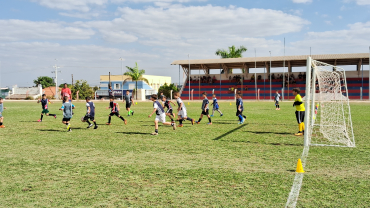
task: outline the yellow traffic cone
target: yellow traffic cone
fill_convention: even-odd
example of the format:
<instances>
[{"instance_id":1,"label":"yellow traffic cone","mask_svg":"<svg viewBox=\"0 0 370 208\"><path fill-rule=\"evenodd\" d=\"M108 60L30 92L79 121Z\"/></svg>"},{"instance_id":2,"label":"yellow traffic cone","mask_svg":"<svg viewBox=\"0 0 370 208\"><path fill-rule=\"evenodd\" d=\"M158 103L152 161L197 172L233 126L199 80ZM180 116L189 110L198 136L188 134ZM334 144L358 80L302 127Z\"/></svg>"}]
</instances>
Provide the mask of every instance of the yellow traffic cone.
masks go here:
<instances>
[{"instance_id":1,"label":"yellow traffic cone","mask_svg":"<svg viewBox=\"0 0 370 208\"><path fill-rule=\"evenodd\" d=\"M189 105L190 105L189 101L188 104Z\"/></svg>"},{"instance_id":2,"label":"yellow traffic cone","mask_svg":"<svg viewBox=\"0 0 370 208\"><path fill-rule=\"evenodd\" d=\"M233 105L231 103L230 101L230 105Z\"/></svg>"},{"instance_id":3,"label":"yellow traffic cone","mask_svg":"<svg viewBox=\"0 0 370 208\"><path fill-rule=\"evenodd\" d=\"M296 172L299 173L304 173L305 171L304 172L302 164L301 159L298 159Z\"/></svg>"}]
</instances>

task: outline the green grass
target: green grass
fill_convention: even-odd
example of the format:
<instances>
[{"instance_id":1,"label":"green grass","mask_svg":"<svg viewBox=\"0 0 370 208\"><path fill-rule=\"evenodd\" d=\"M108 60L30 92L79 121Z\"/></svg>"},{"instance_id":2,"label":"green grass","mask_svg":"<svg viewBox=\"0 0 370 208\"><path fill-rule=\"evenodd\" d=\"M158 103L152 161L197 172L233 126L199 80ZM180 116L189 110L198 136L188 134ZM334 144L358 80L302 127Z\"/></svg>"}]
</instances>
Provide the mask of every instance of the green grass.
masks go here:
<instances>
[{"instance_id":1,"label":"green grass","mask_svg":"<svg viewBox=\"0 0 370 208\"><path fill-rule=\"evenodd\" d=\"M245 102L245 113L248 117L245 125L237 125L234 102L230 104L221 102L221 108L225 116L219 118L217 111L211 127L206 125L207 119L203 119L202 123L193 126L186 120L184 127L173 131L171 127L160 125L158 137L149 135L154 131L154 118L148 118L148 114L152 111L152 103L140 103L133 107L136 115L127 118L124 108L120 113L129 120L127 127L119 118L113 117L111 126L105 125L109 111L105 109L108 103L96 102L98 130L86 129L86 124L79 120L85 113L84 102L75 102L76 108L72 124L73 132L68 133L61 121L60 103L50 105L50 113L58 113L58 118L44 117L44 122L37 124L42 107L34 102L15 102L5 101L4 121L5 129L0 129L0 206L5 207L248 207L284 207L293 182L295 165L303 150L303 138L293 136L297 129L294 110L290 102L281 102L281 111L275 111L273 102ZM367 207L370 203L370 146L369 141L370 105L365 103L352 103L351 108L357 148L311 147L307 161L298 207ZM187 105L189 116L198 120L201 111L199 102L193 102Z\"/></svg>"}]
</instances>

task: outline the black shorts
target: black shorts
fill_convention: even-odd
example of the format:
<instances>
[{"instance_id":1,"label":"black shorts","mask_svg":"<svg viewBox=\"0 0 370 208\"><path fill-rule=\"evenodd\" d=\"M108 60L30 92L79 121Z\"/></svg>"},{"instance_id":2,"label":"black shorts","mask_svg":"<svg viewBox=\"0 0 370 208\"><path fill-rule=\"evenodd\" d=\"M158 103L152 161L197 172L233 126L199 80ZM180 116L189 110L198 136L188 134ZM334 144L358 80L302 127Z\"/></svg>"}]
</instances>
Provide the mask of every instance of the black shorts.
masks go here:
<instances>
[{"instance_id":1,"label":"black shorts","mask_svg":"<svg viewBox=\"0 0 370 208\"><path fill-rule=\"evenodd\" d=\"M116 115L117 117L120 116L119 112L112 112L108 115L112 116Z\"/></svg>"},{"instance_id":2,"label":"black shorts","mask_svg":"<svg viewBox=\"0 0 370 208\"><path fill-rule=\"evenodd\" d=\"M94 116L89 115L85 115L84 119L86 122L89 118L92 122L94 120Z\"/></svg>"},{"instance_id":3,"label":"black shorts","mask_svg":"<svg viewBox=\"0 0 370 208\"><path fill-rule=\"evenodd\" d=\"M66 122L71 120L71 118L63 118L63 120L61 120Z\"/></svg>"},{"instance_id":4,"label":"black shorts","mask_svg":"<svg viewBox=\"0 0 370 208\"><path fill-rule=\"evenodd\" d=\"M275 101L275 105L279 105L279 101Z\"/></svg>"},{"instance_id":5,"label":"black shorts","mask_svg":"<svg viewBox=\"0 0 370 208\"><path fill-rule=\"evenodd\" d=\"M236 116L243 115L242 113L244 112L242 111L237 110L236 115Z\"/></svg>"},{"instance_id":6,"label":"black shorts","mask_svg":"<svg viewBox=\"0 0 370 208\"><path fill-rule=\"evenodd\" d=\"M306 111L296 111L295 114L296 114L296 118L298 123L299 124L303 122L304 122L305 112Z\"/></svg>"},{"instance_id":7,"label":"black shorts","mask_svg":"<svg viewBox=\"0 0 370 208\"><path fill-rule=\"evenodd\" d=\"M209 115L209 109L205 109L204 112L203 110L201 114L204 115Z\"/></svg>"},{"instance_id":8,"label":"black shorts","mask_svg":"<svg viewBox=\"0 0 370 208\"><path fill-rule=\"evenodd\" d=\"M168 109L166 112L166 113L171 114L173 114L173 109Z\"/></svg>"},{"instance_id":9,"label":"black shorts","mask_svg":"<svg viewBox=\"0 0 370 208\"><path fill-rule=\"evenodd\" d=\"M130 108L132 103L126 103L126 108Z\"/></svg>"}]
</instances>

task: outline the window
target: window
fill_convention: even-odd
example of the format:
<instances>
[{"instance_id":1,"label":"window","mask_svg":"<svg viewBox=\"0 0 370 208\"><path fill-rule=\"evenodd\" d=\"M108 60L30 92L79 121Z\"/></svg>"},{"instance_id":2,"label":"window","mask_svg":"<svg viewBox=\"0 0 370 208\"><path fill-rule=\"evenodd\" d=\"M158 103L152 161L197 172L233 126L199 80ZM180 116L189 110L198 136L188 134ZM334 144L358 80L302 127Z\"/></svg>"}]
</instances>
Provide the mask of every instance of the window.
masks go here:
<instances>
[{"instance_id":1,"label":"window","mask_svg":"<svg viewBox=\"0 0 370 208\"><path fill-rule=\"evenodd\" d=\"M119 89L120 88L120 84L115 84L114 87L114 89Z\"/></svg>"}]
</instances>

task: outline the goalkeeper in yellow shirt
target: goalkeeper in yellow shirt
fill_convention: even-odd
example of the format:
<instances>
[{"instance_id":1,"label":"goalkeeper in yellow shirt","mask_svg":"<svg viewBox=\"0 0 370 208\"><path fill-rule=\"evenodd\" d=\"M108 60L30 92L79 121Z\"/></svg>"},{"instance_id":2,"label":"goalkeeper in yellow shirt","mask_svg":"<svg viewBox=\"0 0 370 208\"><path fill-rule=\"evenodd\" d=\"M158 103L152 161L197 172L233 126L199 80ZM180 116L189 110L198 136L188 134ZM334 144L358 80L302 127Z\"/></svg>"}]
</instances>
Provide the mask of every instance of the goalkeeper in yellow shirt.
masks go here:
<instances>
[{"instance_id":1,"label":"goalkeeper in yellow shirt","mask_svg":"<svg viewBox=\"0 0 370 208\"><path fill-rule=\"evenodd\" d=\"M304 123L305 111L305 107L301 96L300 94L300 90L299 88L295 88L291 91L293 91L293 95L295 96L295 101L294 99L293 108L295 105L296 109L296 113L295 111L297 121L298 123L299 130L298 133L294 134L297 136L302 136L304 133L304 128L305 130Z\"/></svg>"}]
</instances>

